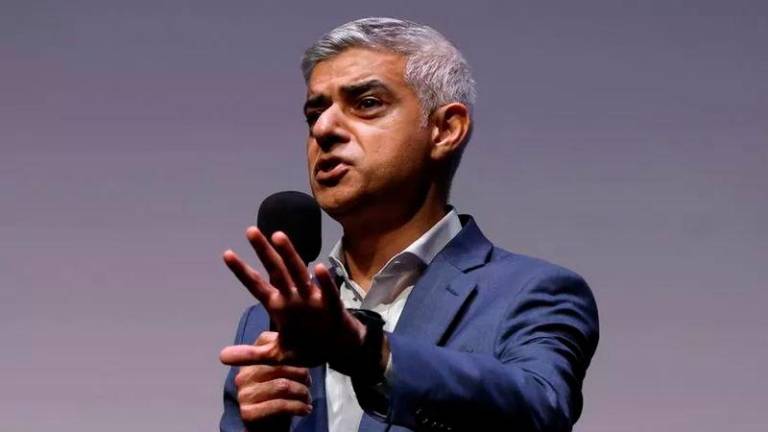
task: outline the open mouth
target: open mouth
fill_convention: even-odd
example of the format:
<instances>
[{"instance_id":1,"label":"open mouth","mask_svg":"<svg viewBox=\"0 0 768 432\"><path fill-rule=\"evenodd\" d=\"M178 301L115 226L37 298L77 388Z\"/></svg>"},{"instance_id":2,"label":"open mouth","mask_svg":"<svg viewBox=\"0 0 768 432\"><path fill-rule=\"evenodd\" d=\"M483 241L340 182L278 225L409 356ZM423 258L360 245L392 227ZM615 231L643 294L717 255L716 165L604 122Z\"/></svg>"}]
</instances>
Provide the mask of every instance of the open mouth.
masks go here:
<instances>
[{"instance_id":1,"label":"open mouth","mask_svg":"<svg viewBox=\"0 0 768 432\"><path fill-rule=\"evenodd\" d=\"M349 169L349 165L345 163L342 159L333 157L335 158L330 158L319 161L316 167L315 177L319 184L328 185L336 183L344 176Z\"/></svg>"}]
</instances>

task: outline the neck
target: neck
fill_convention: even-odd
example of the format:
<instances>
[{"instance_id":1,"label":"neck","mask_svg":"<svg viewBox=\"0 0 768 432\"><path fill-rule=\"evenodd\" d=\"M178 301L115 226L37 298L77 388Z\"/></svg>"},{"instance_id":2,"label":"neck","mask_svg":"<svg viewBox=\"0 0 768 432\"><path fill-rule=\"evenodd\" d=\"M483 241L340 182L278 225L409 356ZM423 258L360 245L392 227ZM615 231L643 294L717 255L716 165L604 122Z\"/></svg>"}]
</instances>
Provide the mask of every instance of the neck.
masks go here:
<instances>
[{"instance_id":1,"label":"neck","mask_svg":"<svg viewBox=\"0 0 768 432\"><path fill-rule=\"evenodd\" d=\"M343 223L344 232L343 243L343 249L350 278L367 292L370 287L373 277L393 256L401 251L420 237L447 214L447 206L445 200L433 199L427 199L418 208L412 209L405 208L381 210L366 218L358 218L355 223Z\"/></svg>"}]
</instances>

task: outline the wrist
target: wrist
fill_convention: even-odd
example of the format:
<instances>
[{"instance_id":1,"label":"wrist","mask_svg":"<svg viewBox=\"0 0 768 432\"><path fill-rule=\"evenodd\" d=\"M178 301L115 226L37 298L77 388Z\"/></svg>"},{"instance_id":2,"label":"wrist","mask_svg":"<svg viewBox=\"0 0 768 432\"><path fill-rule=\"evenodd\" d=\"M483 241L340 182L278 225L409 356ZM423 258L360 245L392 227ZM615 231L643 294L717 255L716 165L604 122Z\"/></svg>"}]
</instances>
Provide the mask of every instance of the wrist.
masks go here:
<instances>
[{"instance_id":1,"label":"wrist","mask_svg":"<svg viewBox=\"0 0 768 432\"><path fill-rule=\"evenodd\" d=\"M355 329L353 338L355 342L335 351L329 360L330 367L360 382L369 383L375 383L383 381L389 355L389 349L385 334L383 330L384 321L379 314L368 310L356 309L348 309L354 323L352 327Z\"/></svg>"}]
</instances>

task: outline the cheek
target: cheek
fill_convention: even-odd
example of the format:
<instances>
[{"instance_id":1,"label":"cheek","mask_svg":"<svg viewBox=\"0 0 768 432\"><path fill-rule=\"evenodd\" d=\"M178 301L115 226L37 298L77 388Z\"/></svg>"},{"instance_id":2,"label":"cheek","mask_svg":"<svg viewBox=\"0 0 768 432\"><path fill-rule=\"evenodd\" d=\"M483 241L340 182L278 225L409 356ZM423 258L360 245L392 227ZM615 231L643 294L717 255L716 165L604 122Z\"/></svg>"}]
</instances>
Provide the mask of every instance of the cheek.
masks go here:
<instances>
[{"instance_id":1,"label":"cheek","mask_svg":"<svg viewBox=\"0 0 768 432\"><path fill-rule=\"evenodd\" d=\"M356 168L360 176L357 181L377 189L387 184L409 182L425 175L425 163L429 156L429 141L428 130L419 127L419 123L413 121L411 117L398 115L376 124L357 124L353 131L352 145L346 145L339 149L343 155L356 162Z\"/></svg>"},{"instance_id":2,"label":"cheek","mask_svg":"<svg viewBox=\"0 0 768 432\"><path fill-rule=\"evenodd\" d=\"M395 141L381 142L382 145L374 148L368 156L371 162L370 166L371 174L377 183L394 183L411 182L425 175L425 162L424 155L418 143L409 140L405 141Z\"/></svg>"},{"instance_id":3,"label":"cheek","mask_svg":"<svg viewBox=\"0 0 768 432\"><path fill-rule=\"evenodd\" d=\"M422 165L425 157L428 156L429 147L429 143L426 129L422 129L418 127L418 123L412 121L406 122L400 122L392 125L383 131L379 137L379 141L383 145L377 146L378 158L390 161L394 169L410 169Z\"/></svg>"},{"instance_id":4,"label":"cheek","mask_svg":"<svg viewBox=\"0 0 768 432\"><path fill-rule=\"evenodd\" d=\"M307 159L307 164L309 168L311 165L311 161L315 159L316 155L316 151L312 143L311 139L307 139L305 146L306 153Z\"/></svg>"}]
</instances>

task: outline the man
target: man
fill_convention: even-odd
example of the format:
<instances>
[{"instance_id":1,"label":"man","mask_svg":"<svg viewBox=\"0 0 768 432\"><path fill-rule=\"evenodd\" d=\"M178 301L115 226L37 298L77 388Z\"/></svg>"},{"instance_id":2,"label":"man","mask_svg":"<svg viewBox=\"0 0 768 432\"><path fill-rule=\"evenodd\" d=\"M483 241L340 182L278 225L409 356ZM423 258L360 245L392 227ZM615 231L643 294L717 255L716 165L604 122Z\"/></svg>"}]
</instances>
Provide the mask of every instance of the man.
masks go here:
<instances>
[{"instance_id":1,"label":"man","mask_svg":"<svg viewBox=\"0 0 768 432\"><path fill-rule=\"evenodd\" d=\"M589 288L577 274L558 266L496 248L484 237L471 216L460 216L447 204L451 180L470 135L474 84L464 58L447 40L431 28L411 22L384 18L368 18L345 24L327 34L306 51L302 64L308 92L304 110L309 128L307 150L310 187L321 208L343 226L343 238L330 254L331 268L319 263L309 272L283 232L266 239L254 226L245 232L268 273L269 282L232 251L224 252L224 261L261 304L249 308L240 320L235 346L224 348L219 358L232 367L225 384L222 431L267 430L288 426L301 431L470 430L569 431L581 413L581 385L598 340L597 308ZM277 331L268 332L270 319Z\"/></svg>"}]
</instances>

